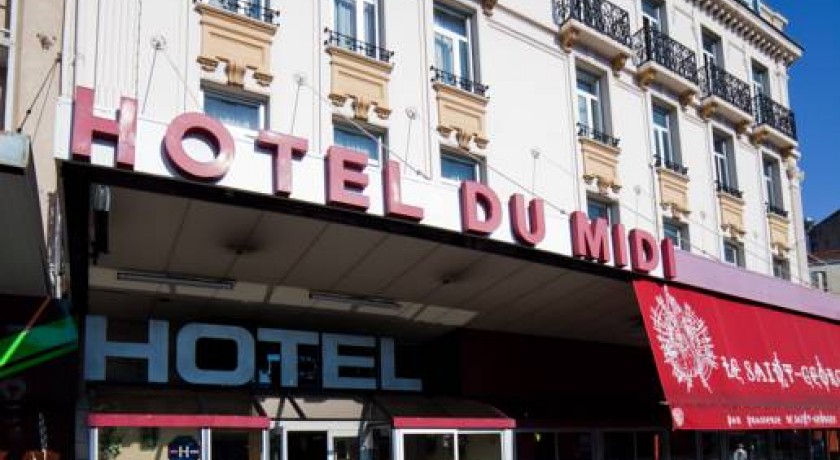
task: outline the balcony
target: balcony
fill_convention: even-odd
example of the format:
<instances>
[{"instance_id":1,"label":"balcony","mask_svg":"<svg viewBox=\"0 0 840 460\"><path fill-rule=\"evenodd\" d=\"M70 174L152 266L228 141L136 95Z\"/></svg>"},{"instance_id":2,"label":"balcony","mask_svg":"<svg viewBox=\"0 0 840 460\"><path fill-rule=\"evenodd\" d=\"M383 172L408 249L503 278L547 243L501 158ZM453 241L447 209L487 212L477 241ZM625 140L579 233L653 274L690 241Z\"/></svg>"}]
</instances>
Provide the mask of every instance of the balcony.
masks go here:
<instances>
[{"instance_id":1,"label":"balcony","mask_svg":"<svg viewBox=\"0 0 840 460\"><path fill-rule=\"evenodd\" d=\"M577 41L596 52L609 58L614 72L618 72L623 69L627 60L632 54L632 39L628 12L606 0L559 0L554 3L554 19L560 28L559 32L561 45L566 52L570 52Z\"/></svg>"},{"instance_id":2,"label":"balcony","mask_svg":"<svg viewBox=\"0 0 840 460\"><path fill-rule=\"evenodd\" d=\"M578 136L594 140L611 147L618 148L620 141L621 140L608 134L590 127L581 123L577 123L578 132Z\"/></svg>"},{"instance_id":3,"label":"balcony","mask_svg":"<svg viewBox=\"0 0 840 460\"><path fill-rule=\"evenodd\" d=\"M210 0L206 2L213 6L223 9L232 13L239 14L250 18L259 21L269 24L274 24L277 17L277 12L262 5L262 3L257 1L253 2L233 0Z\"/></svg>"},{"instance_id":4,"label":"balcony","mask_svg":"<svg viewBox=\"0 0 840 460\"><path fill-rule=\"evenodd\" d=\"M684 176L688 176L688 168L680 163L667 160L663 160L659 155L654 155L655 163L657 167L666 169L670 171Z\"/></svg>"},{"instance_id":5,"label":"balcony","mask_svg":"<svg viewBox=\"0 0 840 460\"><path fill-rule=\"evenodd\" d=\"M645 27L634 34L633 40L638 84L645 89L655 82L678 94L682 105L687 107L698 90L698 75L695 54L691 49L655 29Z\"/></svg>"},{"instance_id":6,"label":"balcony","mask_svg":"<svg viewBox=\"0 0 840 460\"><path fill-rule=\"evenodd\" d=\"M394 53L387 50L325 28L327 36L325 41L326 51L331 57L331 87L329 98L336 107L343 107L348 99L352 100L353 117L368 122L371 107L378 118L383 119L389 118L391 111L388 100L388 84L393 66L391 62Z\"/></svg>"},{"instance_id":7,"label":"balcony","mask_svg":"<svg viewBox=\"0 0 840 460\"><path fill-rule=\"evenodd\" d=\"M733 185L723 183L719 181L716 181L716 188L717 192L722 193L729 195L738 199L743 199L743 192Z\"/></svg>"},{"instance_id":8,"label":"balcony","mask_svg":"<svg viewBox=\"0 0 840 460\"><path fill-rule=\"evenodd\" d=\"M720 226L722 231L732 238L741 239L746 233L743 216L744 202L742 192L733 186L716 181L716 185L720 214Z\"/></svg>"},{"instance_id":9,"label":"balcony","mask_svg":"<svg viewBox=\"0 0 840 460\"><path fill-rule=\"evenodd\" d=\"M437 68L433 66L430 70L433 72L432 83L441 83L449 86L456 87L464 91L470 92L478 96L485 97L488 86L482 84L456 75Z\"/></svg>"},{"instance_id":10,"label":"balcony","mask_svg":"<svg viewBox=\"0 0 840 460\"><path fill-rule=\"evenodd\" d=\"M700 69L699 76L702 99L700 109L700 113L703 118L708 120L716 113L736 124L739 133L743 134L752 123L753 117L752 102L749 84L728 73L724 69L710 64Z\"/></svg>"},{"instance_id":11,"label":"balcony","mask_svg":"<svg viewBox=\"0 0 840 460\"><path fill-rule=\"evenodd\" d=\"M672 217L679 220L687 219L690 212L688 190L689 181L688 174L688 168L677 162L663 160L660 156L656 155L654 157L659 179L661 208L666 211L670 211Z\"/></svg>"},{"instance_id":12,"label":"balcony","mask_svg":"<svg viewBox=\"0 0 840 460\"><path fill-rule=\"evenodd\" d=\"M208 80L258 91L266 91L273 79L271 71L271 46L278 27L275 24L277 13L256 3L224 0L210 0L200 2L195 6L200 15L201 51L197 61L203 71L201 77Z\"/></svg>"},{"instance_id":13,"label":"balcony","mask_svg":"<svg viewBox=\"0 0 840 460\"><path fill-rule=\"evenodd\" d=\"M329 35L325 45L338 47L361 54L371 59L374 59L384 63L389 63L394 54L394 52L359 40L353 37L336 32L325 28L325 32Z\"/></svg>"},{"instance_id":14,"label":"balcony","mask_svg":"<svg viewBox=\"0 0 840 460\"><path fill-rule=\"evenodd\" d=\"M771 203L767 203L767 213L778 216L784 218L788 218L788 211L781 207Z\"/></svg>"},{"instance_id":15,"label":"balcony","mask_svg":"<svg viewBox=\"0 0 840 460\"><path fill-rule=\"evenodd\" d=\"M784 257L790 248L789 229L789 221L787 211L771 203L767 203L767 211L768 223L770 234L770 242L771 248L775 255Z\"/></svg>"},{"instance_id":16,"label":"balcony","mask_svg":"<svg viewBox=\"0 0 840 460\"><path fill-rule=\"evenodd\" d=\"M756 122L756 126L753 131L752 139L753 143L758 144L766 140L784 149L792 149L798 146L794 113L789 109L776 102L766 95L760 94L753 98Z\"/></svg>"},{"instance_id":17,"label":"balcony","mask_svg":"<svg viewBox=\"0 0 840 460\"><path fill-rule=\"evenodd\" d=\"M481 150L487 147L488 141L486 131L486 108L488 101L486 94L488 87L482 84L453 74L431 66L433 88L437 93L438 123L437 130L442 137L449 138L453 133L459 147L469 151L472 143Z\"/></svg>"},{"instance_id":18,"label":"balcony","mask_svg":"<svg viewBox=\"0 0 840 460\"><path fill-rule=\"evenodd\" d=\"M580 144L583 158L584 179L587 183L594 184L600 193L606 195L611 191L616 194L621 187L618 177L618 157L620 153L619 139L583 124L578 123L578 140Z\"/></svg>"}]
</instances>

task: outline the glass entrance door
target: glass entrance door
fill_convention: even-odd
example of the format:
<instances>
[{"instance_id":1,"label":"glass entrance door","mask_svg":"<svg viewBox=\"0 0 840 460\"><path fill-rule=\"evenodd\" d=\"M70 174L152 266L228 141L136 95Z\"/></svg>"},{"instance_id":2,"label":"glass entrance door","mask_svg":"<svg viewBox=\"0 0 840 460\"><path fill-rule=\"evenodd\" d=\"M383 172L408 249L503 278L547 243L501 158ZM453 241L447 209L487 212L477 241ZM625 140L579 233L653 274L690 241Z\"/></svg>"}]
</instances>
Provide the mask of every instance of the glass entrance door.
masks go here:
<instances>
[{"instance_id":1,"label":"glass entrance door","mask_svg":"<svg viewBox=\"0 0 840 460\"><path fill-rule=\"evenodd\" d=\"M287 455L286 460L328 460L328 431L289 431L287 435Z\"/></svg>"},{"instance_id":2,"label":"glass entrance door","mask_svg":"<svg viewBox=\"0 0 840 460\"><path fill-rule=\"evenodd\" d=\"M296 421L292 422L278 422L272 431L269 460L391 460L390 449L390 430L384 430L379 426L366 426L362 423L353 421Z\"/></svg>"}]
</instances>

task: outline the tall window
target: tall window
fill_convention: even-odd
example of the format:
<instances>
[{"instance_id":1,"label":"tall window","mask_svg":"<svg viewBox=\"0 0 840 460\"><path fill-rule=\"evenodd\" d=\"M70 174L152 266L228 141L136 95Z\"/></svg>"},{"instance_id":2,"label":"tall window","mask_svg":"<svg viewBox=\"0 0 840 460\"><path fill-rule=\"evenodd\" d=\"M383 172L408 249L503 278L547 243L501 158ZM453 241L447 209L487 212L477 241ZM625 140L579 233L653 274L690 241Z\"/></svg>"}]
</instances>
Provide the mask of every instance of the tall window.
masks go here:
<instances>
[{"instance_id":1,"label":"tall window","mask_svg":"<svg viewBox=\"0 0 840 460\"><path fill-rule=\"evenodd\" d=\"M763 171L767 203L770 211L778 212L784 209L784 204L781 191L781 183L779 163L775 158L768 156L763 157Z\"/></svg>"},{"instance_id":2,"label":"tall window","mask_svg":"<svg viewBox=\"0 0 840 460\"><path fill-rule=\"evenodd\" d=\"M599 218L605 218L609 224L614 224L619 222L619 215L617 206L614 202L610 202L590 197L587 200L587 214L589 218L593 220Z\"/></svg>"},{"instance_id":3,"label":"tall window","mask_svg":"<svg viewBox=\"0 0 840 460\"><path fill-rule=\"evenodd\" d=\"M384 141L384 135L378 132L369 130L365 132L355 127L347 125L338 125L334 127L334 143L339 146L367 154L370 162L376 163L380 162L383 151Z\"/></svg>"},{"instance_id":4,"label":"tall window","mask_svg":"<svg viewBox=\"0 0 840 460\"><path fill-rule=\"evenodd\" d=\"M812 285L813 287L824 291L828 291L827 272L825 271L813 271L811 274Z\"/></svg>"},{"instance_id":5,"label":"tall window","mask_svg":"<svg viewBox=\"0 0 840 460\"><path fill-rule=\"evenodd\" d=\"M737 192L737 179L735 173L735 168L734 153L731 138L718 133L713 133L713 146L715 161L715 171L718 188L726 192Z\"/></svg>"},{"instance_id":6,"label":"tall window","mask_svg":"<svg viewBox=\"0 0 840 460\"><path fill-rule=\"evenodd\" d=\"M225 125L234 126L251 130L258 130L266 127L265 112L265 102L259 100L231 94L224 92L205 89L204 94L204 110L207 115L215 118Z\"/></svg>"},{"instance_id":7,"label":"tall window","mask_svg":"<svg viewBox=\"0 0 840 460\"><path fill-rule=\"evenodd\" d=\"M456 181L470 181L481 182L481 167L478 161L471 157L446 151L441 152L441 174L443 178Z\"/></svg>"},{"instance_id":8,"label":"tall window","mask_svg":"<svg viewBox=\"0 0 840 460\"><path fill-rule=\"evenodd\" d=\"M642 0L643 25L647 28L665 33L664 8L661 2L654 0Z\"/></svg>"},{"instance_id":9,"label":"tall window","mask_svg":"<svg viewBox=\"0 0 840 460\"><path fill-rule=\"evenodd\" d=\"M441 5L434 6L435 54L435 64L437 68L452 75L446 83L451 84L457 84L455 77L468 80L473 80L472 50L470 24L470 17Z\"/></svg>"},{"instance_id":10,"label":"tall window","mask_svg":"<svg viewBox=\"0 0 840 460\"><path fill-rule=\"evenodd\" d=\"M789 280L791 279L790 270L790 265L787 260L782 258L774 257L773 260L773 275L778 278Z\"/></svg>"},{"instance_id":11,"label":"tall window","mask_svg":"<svg viewBox=\"0 0 840 460\"><path fill-rule=\"evenodd\" d=\"M338 40L341 45L352 49L361 51L370 57L376 57L375 47L379 46L380 29L378 9L378 0L335 0L335 30L346 37L360 41L370 46L356 47L352 40Z\"/></svg>"},{"instance_id":12,"label":"tall window","mask_svg":"<svg viewBox=\"0 0 840 460\"><path fill-rule=\"evenodd\" d=\"M603 114L602 100L601 95L600 80L597 76L585 71L578 70L577 75L577 86L578 116L579 122L591 130L605 132Z\"/></svg>"},{"instance_id":13,"label":"tall window","mask_svg":"<svg viewBox=\"0 0 840 460\"><path fill-rule=\"evenodd\" d=\"M723 244L723 258L725 262L736 266L743 267L745 266L743 247L741 244L733 240L728 239L724 239Z\"/></svg>"},{"instance_id":14,"label":"tall window","mask_svg":"<svg viewBox=\"0 0 840 460\"><path fill-rule=\"evenodd\" d=\"M723 67L723 59L720 38L708 31L704 29L702 33L703 57L705 66L710 66Z\"/></svg>"},{"instance_id":15,"label":"tall window","mask_svg":"<svg viewBox=\"0 0 840 460\"><path fill-rule=\"evenodd\" d=\"M770 91L768 73L766 68L753 61L751 67L753 92L753 96L762 95L769 95Z\"/></svg>"},{"instance_id":16,"label":"tall window","mask_svg":"<svg viewBox=\"0 0 840 460\"><path fill-rule=\"evenodd\" d=\"M690 251L690 242L688 230L688 225L669 219L664 219L663 222L664 236L672 241L675 247L679 248L685 251Z\"/></svg>"},{"instance_id":17,"label":"tall window","mask_svg":"<svg viewBox=\"0 0 840 460\"><path fill-rule=\"evenodd\" d=\"M673 122L674 117L672 111L662 106L654 105L652 114L653 124L654 152L658 165L663 165L673 170L681 169L682 164L678 149L675 148L675 127Z\"/></svg>"}]
</instances>

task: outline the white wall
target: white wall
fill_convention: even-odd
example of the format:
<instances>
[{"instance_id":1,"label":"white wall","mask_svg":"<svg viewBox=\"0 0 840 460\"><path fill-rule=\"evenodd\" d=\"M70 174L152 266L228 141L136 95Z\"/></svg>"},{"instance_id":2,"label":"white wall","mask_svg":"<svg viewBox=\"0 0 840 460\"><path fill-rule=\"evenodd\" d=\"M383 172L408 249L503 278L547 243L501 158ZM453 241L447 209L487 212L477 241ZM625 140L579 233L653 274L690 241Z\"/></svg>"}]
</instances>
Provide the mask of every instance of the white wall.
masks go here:
<instances>
[{"instance_id":1,"label":"white wall","mask_svg":"<svg viewBox=\"0 0 840 460\"><path fill-rule=\"evenodd\" d=\"M491 17L482 14L478 1L449 1L474 12L482 83L488 84L487 132L490 143L485 153L488 183L498 192L504 206L510 193L536 194L546 199L549 234L541 248L568 254L568 240L551 229L567 230L567 213L585 207L587 188L580 178L582 169L575 127L574 70L580 64L601 69L608 82L613 134L621 139L619 199L623 223L661 235L661 209L657 204L658 186L652 167L650 112L652 97L676 106L683 162L689 167L692 251L720 258L721 245L711 146L711 123L701 119L694 108L680 109L676 98L655 88L645 92L635 84L632 61L619 76L613 75L603 58L578 51L566 55L557 44L550 1L500 1ZM150 148L154 155L144 160L151 173L168 174L159 156L159 141L166 123L181 112L200 110L201 92L200 69L195 60L200 48L199 17L192 2L149 0L138 2L108 2L80 0L75 83L96 88L96 105L111 115L121 96L137 97L141 115L138 155ZM384 1L385 47L396 52L389 87L391 118L380 125L387 128L392 157L409 165L403 168L404 200L426 207L426 224L459 230L457 185L440 178L439 148L446 144L435 131L437 114L429 67L433 62L432 1ZM333 26L333 1L274 0L273 6L280 11L278 32L272 49L272 82L270 92L270 129L310 139L310 152L302 163L296 165L294 198L323 203L323 155L332 141L332 120L337 112L325 99L329 91L329 57L323 50L324 28ZM701 25L722 37L727 71L749 82L751 59L760 62L770 70L773 99L787 105L787 70L689 2L671 0L666 2L669 35L701 54ZM738 179L745 201L747 269L772 274L761 174L760 152L743 137L736 139ZM238 162L221 184L267 192L269 156L253 153L253 133L238 133ZM382 213L378 167L370 167L372 213ZM633 32L640 27L640 0L615 0L629 12ZM58 132L68 134L69 112L65 105ZM166 49L156 53L150 44L153 37L164 37ZM509 225L503 224L493 237L510 241ZM408 107L420 114L411 122L405 113ZM798 275L798 254L792 256L791 268ZM297 74L306 80L300 88L293 80ZM718 128L732 133L733 127L719 122Z\"/></svg>"}]
</instances>

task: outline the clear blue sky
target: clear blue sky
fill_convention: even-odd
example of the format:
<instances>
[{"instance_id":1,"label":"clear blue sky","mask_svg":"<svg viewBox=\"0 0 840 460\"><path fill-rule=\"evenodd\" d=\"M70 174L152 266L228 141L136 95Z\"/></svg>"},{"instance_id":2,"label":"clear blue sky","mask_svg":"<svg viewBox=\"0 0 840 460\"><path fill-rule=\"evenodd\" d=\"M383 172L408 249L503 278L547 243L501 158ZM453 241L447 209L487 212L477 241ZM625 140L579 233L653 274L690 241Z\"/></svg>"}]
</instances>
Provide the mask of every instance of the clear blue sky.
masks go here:
<instances>
[{"instance_id":1,"label":"clear blue sky","mask_svg":"<svg viewBox=\"0 0 840 460\"><path fill-rule=\"evenodd\" d=\"M790 22L785 32L805 48L804 56L792 66L790 85L792 107L795 113L802 157L801 166L805 173L803 197L805 216L820 220L840 207L840 0L768 0L767 4L787 17Z\"/></svg>"}]
</instances>

